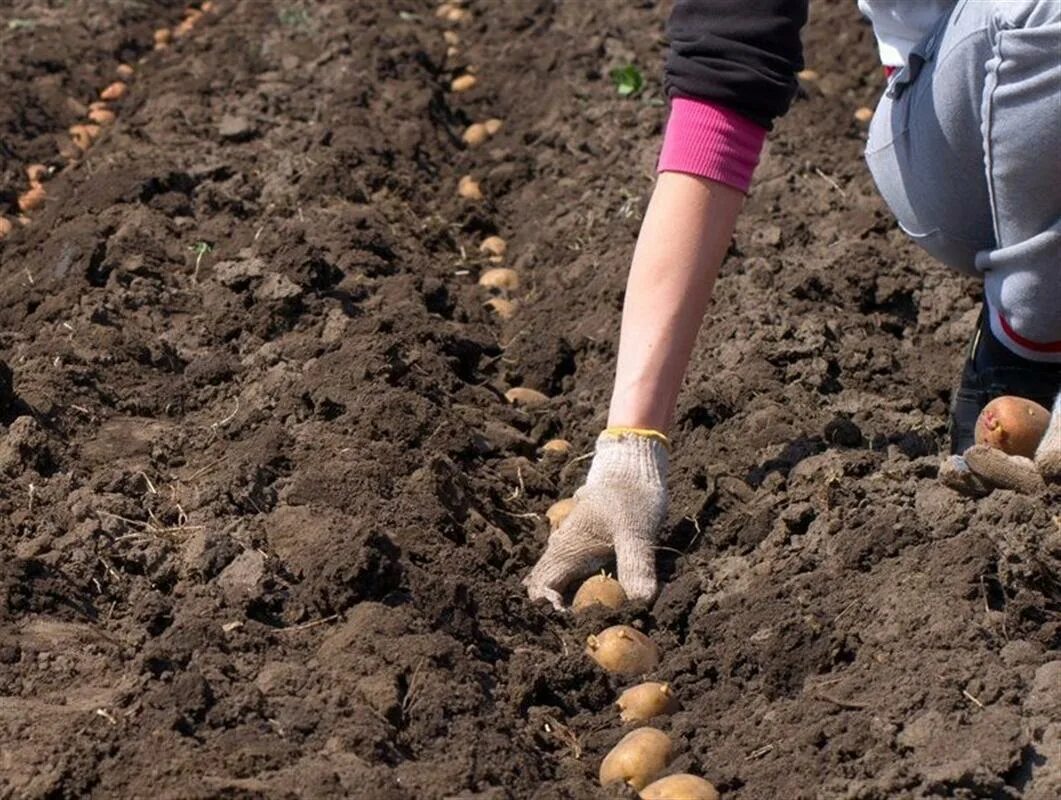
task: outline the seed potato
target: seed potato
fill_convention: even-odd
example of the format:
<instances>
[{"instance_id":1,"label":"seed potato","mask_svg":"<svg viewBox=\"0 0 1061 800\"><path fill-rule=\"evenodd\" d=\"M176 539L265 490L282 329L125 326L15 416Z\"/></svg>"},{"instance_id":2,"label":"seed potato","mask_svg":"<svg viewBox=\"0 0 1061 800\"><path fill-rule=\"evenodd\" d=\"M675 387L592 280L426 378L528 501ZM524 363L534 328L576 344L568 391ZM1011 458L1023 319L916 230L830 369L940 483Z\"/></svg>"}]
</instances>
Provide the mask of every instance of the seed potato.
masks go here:
<instances>
[{"instance_id":1,"label":"seed potato","mask_svg":"<svg viewBox=\"0 0 1061 800\"><path fill-rule=\"evenodd\" d=\"M1031 400L1013 396L1003 396L990 401L979 414L975 429L975 442L997 448L1008 454L1033 458L1049 424L1051 412Z\"/></svg>"},{"instance_id":2,"label":"seed potato","mask_svg":"<svg viewBox=\"0 0 1061 800\"><path fill-rule=\"evenodd\" d=\"M507 249L507 243L502 237L494 235L486 238L480 245L480 251L500 258L504 255Z\"/></svg>"},{"instance_id":3,"label":"seed potato","mask_svg":"<svg viewBox=\"0 0 1061 800\"><path fill-rule=\"evenodd\" d=\"M451 83L451 90L454 92L465 92L471 90L477 84L477 80L476 76L469 74L464 74L454 79Z\"/></svg>"},{"instance_id":4,"label":"seed potato","mask_svg":"<svg viewBox=\"0 0 1061 800\"><path fill-rule=\"evenodd\" d=\"M642 789L669 764L673 754L671 740L666 734L656 728L644 727L632 731L622 738L603 760L599 772L599 779L602 786L623 782L638 790Z\"/></svg>"},{"instance_id":5,"label":"seed potato","mask_svg":"<svg viewBox=\"0 0 1061 800\"><path fill-rule=\"evenodd\" d=\"M28 190L19 195L17 202L19 210L25 212L31 211L43 204L46 196L46 190L42 184L37 183L32 185Z\"/></svg>"},{"instance_id":6,"label":"seed potato","mask_svg":"<svg viewBox=\"0 0 1061 800\"><path fill-rule=\"evenodd\" d=\"M548 454L566 455L571 452L572 446L570 442L564 439L552 439L543 444L541 448L542 452Z\"/></svg>"},{"instance_id":7,"label":"seed potato","mask_svg":"<svg viewBox=\"0 0 1061 800\"><path fill-rule=\"evenodd\" d=\"M458 194L463 198L476 201L484 198L479 184L471 175L466 175L459 179L458 188Z\"/></svg>"},{"instance_id":8,"label":"seed potato","mask_svg":"<svg viewBox=\"0 0 1061 800\"><path fill-rule=\"evenodd\" d=\"M720 796L718 792L712 784L702 778L686 773L667 776L655 781L643 789L639 796L643 800L719 800Z\"/></svg>"},{"instance_id":9,"label":"seed potato","mask_svg":"<svg viewBox=\"0 0 1061 800\"><path fill-rule=\"evenodd\" d=\"M661 655L658 647L648 636L627 625L616 625L608 628L596 635L587 637L586 653L600 666L607 671L622 675L638 675L653 671L658 667Z\"/></svg>"},{"instance_id":10,"label":"seed potato","mask_svg":"<svg viewBox=\"0 0 1061 800\"><path fill-rule=\"evenodd\" d=\"M478 146L487 140L489 136L485 126L481 123L472 123L464 132L462 136L463 141L470 146Z\"/></svg>"},{"instance_id":11,"label":"seed potato","mask_svg":"<svg viewBox=\"0 0 1061 800\"><path fill-rule=\"evenodd\" d=\"M5 217L0 216L0 241L11 233L14 227L12 222Z\"/></svg>"},{"instance_id":12,"label":"seed potato","mask_svg":"<svg viewBox=\"0 0 1061 800\"><path fill-rule=\"evenodd\" d=\"M545 515L549 522L551 531L558 528L572 511L576 502L574 498L564 498L554 503L546 510Z\"/></svg>"},{"instance_id":13,"label":"seed potato","mask_svg":"<svg viewBox=\"0 0 1061 800\"><path fill-rule=\"evenodd\" d=\"M513 301L498 297L485 301L484 305L495 313L500 318L504 320L510 319L515 315L517 308L517 304Z\"/></svg>"},{"instance_id":14,"label":"seed potato","mask_svg":"<svg viewBox=\"0 0 1061 800\"><path fill-rule=\"evenodd\" d=\"M627 596L621 584L613 577L603 574L590 577L580 586L572 601L572 609L577 612L582 611L594 605L600 605L612 609L617 609L626 602Z\"/></svg>"},{"instance_id":15,"label":"seed potato","mask_svg":"<svg viewBox=\"0 0 1061 800\"><path fill-rule=\"evenodd\" d=\"M669 684L661 682L643 682L627 689L621 694L616 703L620 711L620 718L624 721L639 721L646 720L659 715L673 713L679 709L679 704Z\"/></svg>"},{"instance_id":16,"label":"seed potato","mask_svg":"<svg viewBox=\"0 0 1061 800\"><path fill-rule=\"evenodd\" d=\"M506 399L509 403L530 408L537 408L547 403L549 398L541 392L525 387L515 387L508 390L505 394Z\"/></svg>"},{"instance_id":17,"label":"seed potato","mask_svg":"<svg viewBox=\"0 0 1061 800\"><path fill-rule=\"evenodd\" d=\"M485 271L481 274L478 282L480 286L493 289L497 289L505 291L515 291L519 286L519 275L515 270L508 268L492 268Z\"/></svg>"},{"instance_id":18,"label":"seed potato","mask_svg":"<svg viewBox=\"0 0 1061 800\"><path fill-rule=\"evenodd\" d=\"M103 89L100 94L100 98L105 101L116 101L125 95L128 86L122 81L115 81Z\"/></svg>"}]
</instances>

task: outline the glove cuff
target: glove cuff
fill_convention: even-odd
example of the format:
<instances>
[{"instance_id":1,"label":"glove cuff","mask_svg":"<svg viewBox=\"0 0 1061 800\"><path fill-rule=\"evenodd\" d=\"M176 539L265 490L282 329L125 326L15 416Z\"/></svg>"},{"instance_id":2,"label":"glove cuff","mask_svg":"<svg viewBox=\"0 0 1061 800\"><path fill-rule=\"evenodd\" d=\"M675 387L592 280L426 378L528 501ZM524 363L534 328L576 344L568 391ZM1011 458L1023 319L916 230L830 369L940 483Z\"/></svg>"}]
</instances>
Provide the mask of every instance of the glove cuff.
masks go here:
<instances>
[{"instance_id":1,"label":"glove cuff","mask_svg":"<svg viewBox=\"0 0 1061 800\"><path fill-rule=\"evenodd\" d=\"M668 465L667 438L657 431L643 431L625 428L610 428L601 433L597 441L595 453L586 481L586 486L619 481L661 489L665 489Z\"/></svg>"}]
</instances>

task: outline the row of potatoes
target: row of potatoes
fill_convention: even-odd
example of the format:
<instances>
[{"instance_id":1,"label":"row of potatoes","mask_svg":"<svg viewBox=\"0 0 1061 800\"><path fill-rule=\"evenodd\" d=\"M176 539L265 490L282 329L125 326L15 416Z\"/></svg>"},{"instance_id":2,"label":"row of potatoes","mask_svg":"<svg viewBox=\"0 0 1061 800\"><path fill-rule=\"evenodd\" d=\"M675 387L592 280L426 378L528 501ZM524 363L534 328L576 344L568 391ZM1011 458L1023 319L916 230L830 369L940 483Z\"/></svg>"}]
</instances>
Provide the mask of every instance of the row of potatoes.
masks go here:
<instances>
[{"instance_id":1,"label":"row of potatoes","mask_svg":"<svg viewBox=\"0 0 1061 800\"><path fill-rule=\"evenodd\" d=\"M602 787L624 782L639 791L641 800L719 800L720 795L711 783L700 777L685 773L656 778L669 764L673 756L671 737L658 728L646 726L637 728L624 736L602 760L599 771L599 779ZM587 638L586 654L607 672L621 676L639 676L655 670L661 661L660 649L650 637L628 625L615 625ZM668 683L650 681L637 684L623 691L617 701L621 720L625 722L642 722L679 710L680 705ZM576 613L593 605L601 605L614 609L619 608L627 597L618 581L608 575L598 575L586 580L576 594L571 607Z\"/></svg>"},{"instance_id":2,"label":"row of potatoes","mask_svg":"<svg viewBox=\"0 0 1061 800\"><path fill-rule=\"evenodd\" d=\"M690 774L675 774L654 780L670 763L674 752L670 737L655 727L639 727L626 735L605 757L600 765L599 778L602 786L626 783L639 791L641 800L719 800L719 793L707 780ZM660 662L660 650L651 639L630 626L618 625L587 639L587 654L602 668L617 675L638 676L654 670ZM676 711L680 707L669 685L661 682L644 682L624 690L617 702L623 722L639 722ZM495 295L485 304L504 321L514 316L518 306L511 296L519 287L519 274L510 268L496 266L481 273L478 284ZM604 575L588 578L572 600L575 612L596 604L617 608L627 599L618 580ZM500 131L503 121L493 118L469 126L461 138L468 147L476 147ZM525 387L515 387L505 394L509 403L527 408L536 408L548 402L547 395ZM471 19L471 12L457 0L444 3L437 8L436 15L446 22L460 24ZM496 264L503 261L507 243L500 236L490 236L481 243L480 251ZM459 180L458 193L464 199L473 202L483 200L482 188L473 176L465 175ZM477 86L478 80L472 68L452 79L449 89L455 93L467 92ZM551 528L555 529L570 510L574 500L568 499L555 504L547 513ZM444 32L448 56L457 56L460 37L454 30ZM549 442L542 448L544 452L568 453L571 443L558 439Z\"/></svg>"}]
</instances>

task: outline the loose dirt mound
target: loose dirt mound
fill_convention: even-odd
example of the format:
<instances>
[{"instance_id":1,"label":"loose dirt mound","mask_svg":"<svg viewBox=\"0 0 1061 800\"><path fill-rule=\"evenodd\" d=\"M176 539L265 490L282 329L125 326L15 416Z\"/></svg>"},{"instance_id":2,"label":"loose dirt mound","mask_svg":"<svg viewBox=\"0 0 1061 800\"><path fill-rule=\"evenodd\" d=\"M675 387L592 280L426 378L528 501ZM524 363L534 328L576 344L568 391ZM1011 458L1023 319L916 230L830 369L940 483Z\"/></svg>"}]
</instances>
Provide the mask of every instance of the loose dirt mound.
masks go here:
<instances>
[{"instance_id":1,"label":"loose dirt mound","mask_svg":"<svg viewBox=\"0 0 1061 800\"><path fill-rule=\"evenodd\" d=\"M14 377L0 376L0 786L7 797L358 797L391 800L608 797L594 780L599 759L623 733L613 704L620 688L581 656L584 635L611 621L636 621L666 649L659 679L671 681L685 708L664 723L679 745L676 768L704 774L730 798L1055 797L1060 787L1058 508L1004 493L973 503L934 483L951 381L976 314L975 287L931 264L896 233L859 160L864 134L851 112L881 91L871 40L852 3L818 4L807 39L808 63L820 73L772 138L680 403L662 567L670 580L655 606L575 620L527 603L519 582L546 541L545 507L578 487L606 410L626 266L648 194L664 111L658 86L663 8L617 1L471 3L469 20L445 24L427 2L264 3L224 1L195 34L152 54L151 29L178 20L183 3L19 5L2 33L1 212L12 218L25 162L47 160L56 168L44 207L0 245L0 355ZM64 130L124 59L138 67L115 123L81 162L66 168L51 132ZM493 264L477 245L500 233L521 280L512 319L497 319L475 278ZM646 69L648 89L636 100L618 98L607 72L632 60ZM507 406L502 392L520 384L554 398L533 412ZM460 141L467 124L498 117L503 129L474 149ZM559 434L576 444L570 457L539 457L539 445ZM457 181L468 173L481 183L483 202L460 199ZM478 85L457 95L448 86L474 66ZM448 56L442 30L459 31L458 53Z\"/></svg>"}]
</instances>

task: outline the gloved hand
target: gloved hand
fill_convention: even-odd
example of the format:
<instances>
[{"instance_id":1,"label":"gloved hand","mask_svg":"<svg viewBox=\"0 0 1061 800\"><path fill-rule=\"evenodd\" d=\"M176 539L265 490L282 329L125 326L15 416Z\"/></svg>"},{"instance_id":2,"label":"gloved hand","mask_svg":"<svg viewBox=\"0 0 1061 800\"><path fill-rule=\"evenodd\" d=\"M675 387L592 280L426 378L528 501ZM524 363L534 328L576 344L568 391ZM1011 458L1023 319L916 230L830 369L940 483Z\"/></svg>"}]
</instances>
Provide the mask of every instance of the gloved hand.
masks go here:
<instances>
[{"instance_id":1,"label":"gloved hand","mask_svg":"<svg viewBox=\"0 0 1061 800\"><path fill-rule=\"evenodd\" d=\"M666 474L668 461L666 437L657 432L615 428L604 431L598 439L595 454L584 485L575 494L575 507L551 536L544 554L524 581L531 599L548 599L558 610L563 607L562 592L574 581L599 571L609 560L614 549L619 579L629 599L651 600L657 592L655 553L658 530L667 512Z\"/></svg>"},{"instance_id":2,"label":"gloved hand","mask_svg":"<svg viewBox=\"0 0 1061 800\"><path fill-rule=\"evenodd\" d=\"M1034 460L1019 456L1009 455L1000 450L984 445L973 445L960 455L951 455L941 466L939 476L942 483L955 490L971 496L983 496L998 488L1012 490L1027 494L1034 494L1044 490L1047 482L1061 482L1061 394L1055 402L1048 427L1037 449Z\"/></svg>"}]
</instances>

